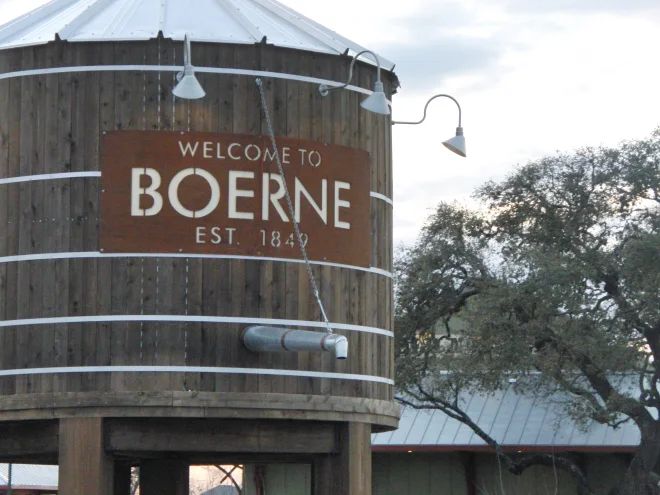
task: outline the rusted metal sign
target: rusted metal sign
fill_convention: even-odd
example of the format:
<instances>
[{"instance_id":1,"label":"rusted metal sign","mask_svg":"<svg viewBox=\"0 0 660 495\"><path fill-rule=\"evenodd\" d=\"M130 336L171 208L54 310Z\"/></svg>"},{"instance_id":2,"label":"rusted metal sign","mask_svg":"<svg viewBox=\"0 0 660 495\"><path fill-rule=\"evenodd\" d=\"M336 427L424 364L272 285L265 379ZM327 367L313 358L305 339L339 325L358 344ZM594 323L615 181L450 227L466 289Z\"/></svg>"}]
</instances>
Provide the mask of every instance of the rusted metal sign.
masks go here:
<instances>
[{"instance_id":1,"label":"rusted metal sign","mask_svg":"<svg viewBox=\"0 0 660 495\"><path fill-rule=\"evenodd\" d=\"M101 224L100 247L105 252L156 252L211 253L301 259L284 192L283 180L278 171L268 137L209 133L138 131L114 131L103 135L101 164L102 174ZM278 145L294 209L310 259L369 267L371 248L370 215L370 161L367 151L289 138L278 138Z\"/></svg>"}]
</instances>

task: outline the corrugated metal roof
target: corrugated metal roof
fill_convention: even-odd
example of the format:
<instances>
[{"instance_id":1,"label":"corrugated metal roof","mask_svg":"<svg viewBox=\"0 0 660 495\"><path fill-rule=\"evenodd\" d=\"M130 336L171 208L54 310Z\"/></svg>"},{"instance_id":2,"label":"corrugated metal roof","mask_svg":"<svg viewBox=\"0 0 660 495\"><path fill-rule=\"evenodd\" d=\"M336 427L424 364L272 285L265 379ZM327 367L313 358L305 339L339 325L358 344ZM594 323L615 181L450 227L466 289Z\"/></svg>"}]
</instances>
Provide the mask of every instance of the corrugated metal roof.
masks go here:
<instances>
[{"instance_id":1,"label":"corrugated metal roof","mask_svg":"<svg viewBox=\"0 0 660 495\"><path fill-rule=\"evenodd\" d=\"M238 495L238 490L234 486L228 485L223 485L216 487L202 493L201 495Z\"/></svg>"},{"instance_id":2,"label":"corrugated metal roof","mask_svg":"<svg viewBox=\"0 0 660 495\"><path fill-rule=\"evenodd\" d=\"M558 394L549 398L524 396L511 385L505 389L489 395L479 394L464 397L463 404L467 413L489 435L505 447L582 447L613 448L636 447L640 440L639 430L632 422L628 422L615 429L593 421L583 429L567 415L561 403L563 398ZM404 406L398 430L372 435L372 442L375 447L482 447L487 445L469 427L437 410L418 410Z\"/></svg>"},{"instance_id":3,"label":"corrugated metal roof","mask_svg":"<svg viewBox=\"0 0 660 495\"><path fill-rule=\"evenodd\" d=\"M12 487L27 487L49 489L57 489L58 483L58 466L44 465L13 464L12 469ZM0 486L6 486L8 482L8 464L0 464Z\"/></svg>"},{"instance_id":4,"label":"corrugated metal roof","mask_svg":"<svg viewBox=\"0 0 660 495\"><path fill-rule=\"evenodd\" d=\"M192 41L245 44L259 43L265 38L267 43L282 47L333 54L356 54L365 48L274 0L196 0L192 2L185 0L54 0L41 7L0 27L0 49L43 44L55 40L56 34L60 39L72 42L144 40L155 38L161 31L166 38L182 41L187 33ZM392 69L394 64L381 58L383 68ZM363 60L372 63L368 57Z\"/></svg>"}]
</instances>

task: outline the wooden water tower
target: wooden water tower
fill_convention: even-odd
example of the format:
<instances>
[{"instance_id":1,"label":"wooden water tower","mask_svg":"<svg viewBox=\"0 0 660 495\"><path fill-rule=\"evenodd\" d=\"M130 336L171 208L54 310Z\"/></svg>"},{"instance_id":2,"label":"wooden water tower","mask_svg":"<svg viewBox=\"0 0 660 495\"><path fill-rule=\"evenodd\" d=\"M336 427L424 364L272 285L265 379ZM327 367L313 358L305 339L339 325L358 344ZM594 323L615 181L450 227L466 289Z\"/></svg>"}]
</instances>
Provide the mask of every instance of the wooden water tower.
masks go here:
<instances>
[{"instance_id":1,"label":"wooden water tower","mask_svg":"<svg viewBox=\"0 0 660 495\"><path fill-rule=\"evenodd\" d=\"M339 85L347 79L350 56L363 48L272 0L184 1L57 0L0 28L0 457L10 461L59 463L62 495L127 495L128 467L140 464L142 495L187 494L187 466L192 463L298 461L312 464L314 494L370 494L370 432L396 428L399 410L393 401L391 134L389 117L367 112L359 106L376 78L376 65L360 58L351 86L322 98L319 84ZM327 332L308 267L334 333L348 339L348 360L338 360L329 352L254 352L245 347L242 336L247 327L260 326ZM185 35L192 41L192 63L205 97L194 100L176 98L172 91L183 68ZM287 185L310 264L302 259L283 185ZM390 97L397 83L390 63L381 59L386 96ZM274 147L263 109L272 117ZM265 106L255 80L262 80ZM278 173L276 154L285 173Z\"/></svg>"}]
</instances>

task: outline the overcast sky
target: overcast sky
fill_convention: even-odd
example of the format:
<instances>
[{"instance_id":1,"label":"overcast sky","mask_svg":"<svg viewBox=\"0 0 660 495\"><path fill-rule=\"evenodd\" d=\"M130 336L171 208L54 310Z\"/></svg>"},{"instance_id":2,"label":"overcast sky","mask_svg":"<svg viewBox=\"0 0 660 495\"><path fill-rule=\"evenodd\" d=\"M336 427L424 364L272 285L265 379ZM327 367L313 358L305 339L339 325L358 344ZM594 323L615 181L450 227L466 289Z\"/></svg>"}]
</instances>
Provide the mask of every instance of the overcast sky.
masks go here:
<instances>
[{"instance_id":1,"label":"overcast sky","mask_svg":"<svg viewBox=\"0 0 660 495\"><path fill-rule=\"evenodd\" d=\"M336 0L330 1L282 0L287 5L395 62L401 83L400 93L394 97L394 119L399 120L419 119L425 99L438 92L453 94L461 103L469 158L455 157L439 143L454 134L458 114L452 102L444 98L433 103L426 123L421 126L394 126L395 186L395 243L412 242L435 205L442 200L469 201L471 192L486 179L503 177L516 166L558 150L567 151L586 145L613 145L625 139L643 138L660 125L660 0L408 0L404 2L380 0ZM41 0L0 0L0 23L45 2Z\"/></svg>"}]
</instances>

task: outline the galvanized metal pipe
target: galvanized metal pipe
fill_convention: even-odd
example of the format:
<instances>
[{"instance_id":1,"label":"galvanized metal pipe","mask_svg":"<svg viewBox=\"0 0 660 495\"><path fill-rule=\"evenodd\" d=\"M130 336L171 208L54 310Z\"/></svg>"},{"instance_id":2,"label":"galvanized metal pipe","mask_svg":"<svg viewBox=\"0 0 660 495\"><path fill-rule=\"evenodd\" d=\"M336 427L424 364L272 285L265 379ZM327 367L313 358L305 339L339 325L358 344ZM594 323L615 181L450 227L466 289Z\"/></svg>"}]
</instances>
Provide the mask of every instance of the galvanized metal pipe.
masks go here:
<instances>
[{"instance_id":1,"label":"galvanized metal pipe","mask_svg":"<svg viewBox=\"0 0 660 495\"><path fill-rule=\"evenodd\" d=\"M242 341L249 350L256 352L301 352L305 351L312 352L325 351L334 353L337 359L348 359L348 339L341 335L310 331L267 326L250 326L243 332Z\"/></svg>"}]
</instances>

